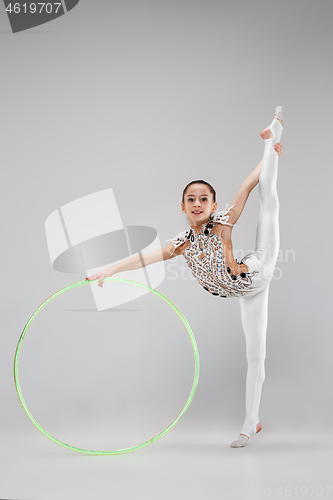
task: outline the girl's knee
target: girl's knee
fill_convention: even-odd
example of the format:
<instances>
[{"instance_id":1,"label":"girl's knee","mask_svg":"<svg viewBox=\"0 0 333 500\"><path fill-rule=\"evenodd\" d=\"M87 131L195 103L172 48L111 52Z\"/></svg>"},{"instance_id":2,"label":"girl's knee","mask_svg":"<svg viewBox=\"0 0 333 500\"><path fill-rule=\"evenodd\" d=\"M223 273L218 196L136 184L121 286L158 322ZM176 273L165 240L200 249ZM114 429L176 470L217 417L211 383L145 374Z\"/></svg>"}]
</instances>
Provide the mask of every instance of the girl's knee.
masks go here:
<instances>
[{"instance_id":1,"label":"girl's knee","mask_svg":"<svg viewBox=\"0 0 333 500\"><path fill-rule=\"evenodd\" d=\"M247 353L247 357L248 371L251 373L256 373L256 377L263 382L265 378L265 365L266 353L262 354Z\"/></svg>"},{"instance_id":2,"label":"girl's knee","mask_svg":"<svg viewBox=\"0 0 333 500\"><path fill-rule=\"evenodd\" d=\"M280 205L279 203L279 199L276 193L269 193L271 194L266 194L263 196L261 196L261 205L262 209L271 213L275 214L279 212Z\"/></svg>"}]
</instances>

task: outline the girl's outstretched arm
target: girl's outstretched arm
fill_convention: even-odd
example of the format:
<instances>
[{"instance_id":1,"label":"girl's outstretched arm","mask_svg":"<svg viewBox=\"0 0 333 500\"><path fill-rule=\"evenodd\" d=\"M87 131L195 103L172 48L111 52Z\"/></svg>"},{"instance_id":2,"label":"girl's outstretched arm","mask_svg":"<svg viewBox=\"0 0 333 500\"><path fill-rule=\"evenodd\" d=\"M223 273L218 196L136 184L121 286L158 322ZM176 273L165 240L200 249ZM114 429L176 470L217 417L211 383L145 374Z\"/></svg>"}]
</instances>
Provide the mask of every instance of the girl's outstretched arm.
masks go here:
<instances>
[{"instance_id":1,"label":"girl's outstretched arm","mask_svg":"<svg viewBox=\"0 0 333 500\"><path fill-rule=\"evenodd\" d=\"M239 218L243 210L249 195L253 188L258 184L263 160L262 159L258 165L245 180L242 184L240 188L232 202L231 205L236 205L230 210L229 223L235 224Z\"/></svg>"},{"instance_id":2,"label":"girl's outstretched arm","mask_svg":"<svg viewBox=\"0 0 333 500\"><path fill-rule=\"evenodd\" d=\"M239 218L243 210L247 200L250 193L253 189L259 182L259 178L261 170L263 159L257 166L245 180L241 186L230 206L235 205L232 209L230 209L229 223L235 224ZM225 226L224 230L224 234L226 238L230 237L232 228L229 226ZM281 143L276 143L274 147L280 159L282 145Z\"/></svg>"},{"instance_id":3,"label":"girl's outstretched arm","mask_svg":"<svg viewBox=\"0 0 333 500\"><path fill-rule=\"evenodd\" d=\"M98 286L103 288L103 282L105 278L110 277L117 273L124 271L131 270L135 270L163 260L167 260L175 257L179 254L172 254L174 247L171 241L167 246L159 250L150 253L145 255L137 254L130 257L129 258L114 264L102 270L85 279L90 281L93 280L98 279Z\"/></svg>"}]
</instances>

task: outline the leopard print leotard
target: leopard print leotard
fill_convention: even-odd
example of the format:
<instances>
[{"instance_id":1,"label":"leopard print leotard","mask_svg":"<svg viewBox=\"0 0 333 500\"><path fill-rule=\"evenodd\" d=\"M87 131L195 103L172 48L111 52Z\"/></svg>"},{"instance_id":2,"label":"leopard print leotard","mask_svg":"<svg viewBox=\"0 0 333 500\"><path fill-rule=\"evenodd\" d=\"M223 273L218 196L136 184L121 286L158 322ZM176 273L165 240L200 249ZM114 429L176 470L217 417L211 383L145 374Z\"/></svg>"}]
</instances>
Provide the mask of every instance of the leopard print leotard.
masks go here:
<instances>
[{"instance_id":1,"label":"leopard print leotard","mask_svg":"<svg viewBox=\"0 0 333 500\"><path fill-rule=\"evenodd\" d=\"M228 212L234 205L228 209L212 214L208 222L203 225L202 233L196 235L192 229L179 233L175 238L166 241L171 241L174 247L172 255L179 246L188 241L189 243L184 252L184 256L190 268L192 273L202 287L213 295L225 298L232 297L241 297L254 288L251 278L256 274L256 271L250 272L243 272L237 276L230 274L230 268L227 267L226 259L223 250L223 243L219 236L211 231L216 224L221 224L234 226L228 222L229 218Z\"/></svg>"}]
</instances>

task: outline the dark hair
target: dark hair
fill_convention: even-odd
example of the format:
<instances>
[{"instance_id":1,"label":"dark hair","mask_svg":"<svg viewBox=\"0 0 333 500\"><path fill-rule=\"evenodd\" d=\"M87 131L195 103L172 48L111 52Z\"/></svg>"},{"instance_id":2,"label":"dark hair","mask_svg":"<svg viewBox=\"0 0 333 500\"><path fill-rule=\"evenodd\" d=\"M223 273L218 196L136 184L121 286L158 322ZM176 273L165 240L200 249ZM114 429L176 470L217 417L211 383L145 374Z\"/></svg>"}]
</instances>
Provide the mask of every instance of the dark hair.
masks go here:
<instances>
[{"instance_id":1,"label":"dark hair","mask_svg":"<svg viewBox=\"0 0 333 500\"><path fill-rule=\"evenodd\" d=\"M212 186L207 182L203 180L194 180L196 181L192 181L184 188L183 192L182 201L184 204L184 198L187 188L193 184L203 184L208 186L213 196L213 201L216 202L216 192Z\"/></svg>"}]
</instances>

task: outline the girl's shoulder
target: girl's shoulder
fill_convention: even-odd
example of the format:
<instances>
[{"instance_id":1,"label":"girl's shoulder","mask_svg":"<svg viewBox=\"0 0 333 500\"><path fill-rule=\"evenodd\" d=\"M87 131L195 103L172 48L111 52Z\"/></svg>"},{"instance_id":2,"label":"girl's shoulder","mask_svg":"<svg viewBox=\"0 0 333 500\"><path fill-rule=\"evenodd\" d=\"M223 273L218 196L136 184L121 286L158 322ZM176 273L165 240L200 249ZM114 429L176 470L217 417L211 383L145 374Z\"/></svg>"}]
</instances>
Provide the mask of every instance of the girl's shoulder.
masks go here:
<instances>
[{"instance_id":1,"label":"girl's shoulder","mask_svg":"<svg viewBox=\"0 0 333 500\"><path fill-rule=\"evenodd\" d=\"M188 230L179 232L174 238L165 241L168 241L172 243L174 248L172 254L170 255L173 255L176 251L176 254L181 254L183 253L181 248L180 247L189 240L192 231L191 232L191 229Z\"/></svg>"},{"instance_id":2,"label":"girl's shoulder","mask_svg":"<svg viewBox=\"0 0 333 500\"><path fill-rule=\"evenodd\" d=\"M234 227L234 224L230 224L229 221L229 215L230 217L229 211L236 205L233 205L227 209L228 205L227 203L225 210L217 212L213 214L212 215L210 220L209 223L213 225L213 226L218 224L232 226L230 227Z\"/></svg>"}]
</instances>

